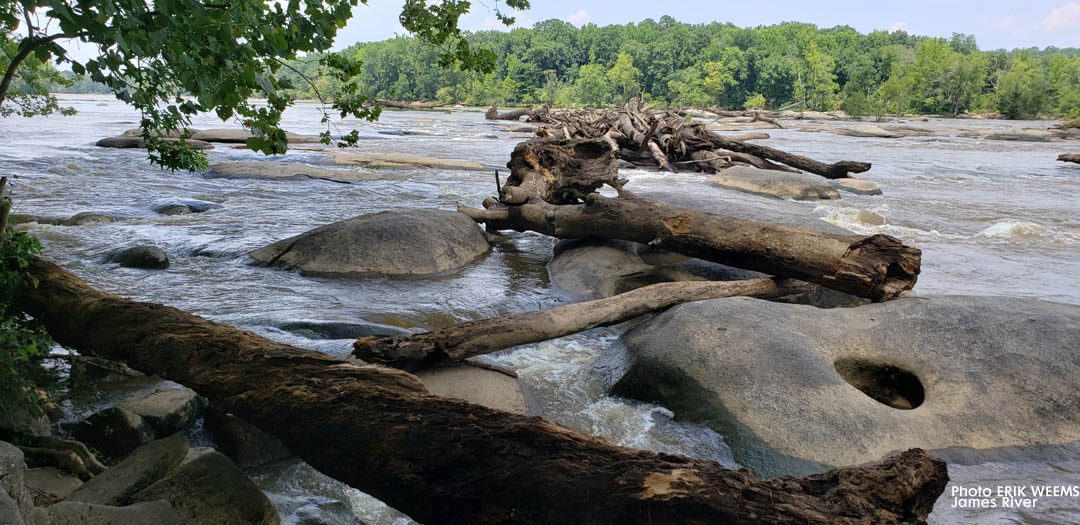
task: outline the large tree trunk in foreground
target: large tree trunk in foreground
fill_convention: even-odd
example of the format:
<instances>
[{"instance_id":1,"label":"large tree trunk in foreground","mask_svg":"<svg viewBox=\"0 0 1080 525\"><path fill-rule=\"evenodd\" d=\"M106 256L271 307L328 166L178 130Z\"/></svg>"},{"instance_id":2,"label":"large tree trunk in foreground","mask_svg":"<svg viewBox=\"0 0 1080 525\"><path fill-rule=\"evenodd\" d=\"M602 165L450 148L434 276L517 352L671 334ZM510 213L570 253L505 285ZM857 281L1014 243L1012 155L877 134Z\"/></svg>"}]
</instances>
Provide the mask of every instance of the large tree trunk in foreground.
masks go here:
<instances>
[{"instance_id":1,"label":"large tree trunk in foreground","mask_svg":"<svg viewBox=\"0 0 1080 525\"><path fill-rule=\"evenodd\" d=\"M485 201L486 210L463 207L458 209L494 230L532 231L564 239L614 239L646 243L659 248L710 261L814 283L843 292L877 301L888 300L913 287L920 269L921 251L890 236L879 234L867 237L820 233L793 227L740 219L676 207L654 201L634 197L623 191L623 197L608 198L595 194L587 195L585 204L555 206L535 201L516 206L504 206L491 200Z\"/></svg>"},{"instance_id":2,"label":"large tree trunk in foreground","mask_svg":"<svg viewBox=\"0 0 1080 525\"><path fill-rule=\"evenodd\" d=\"M924 520L949 479L943 462L914 449L877 465L839 469L820 475L759 480L749 471L730 471L713 462L623 448L559 427L540 418L511 414L429 394L415 377L404 372L344 361L279 343L169 307L134 301L94 290L72 274L46 261L34 258L28 270L41 283L22 298L22 305L45 325L57 341L89 353L124 361L133 368L184 384L243 419L280 439L291 451L322 472L381 499L424 523L759 523L893 523Z\"/></svg>"},{"instance_id":3,"label":"large tree trunk in foreground","mask_svg":"<svg viewBox=\"0 0 1080 525\"><path fill-rule=\"evenodd\" d=\"M1059 161L1069 162L1076 163L1080 163L1080 154L1062 154L1056 159Z\"/></svg>"},{"instance_id":4,"label":"large tree trunk in foreground","mask_svg":"<svg viewBox=\"0 0 1080 525\"><path fill-rule=\"evenodd\" d=\"M410 371L418 370L444 361L456 361L516 346L554 339L596 327L612 325L681 303L736 296L773 297L796 294L807 290L805 283L764 279L725 282L703 281L679 282L653 284L607 298L571 304L544 310L511 314L463 323L439 330L409 336L375 337L360 338L354 345L354 356L369 362L375 362Z\"/></svg>"}]
</instances>

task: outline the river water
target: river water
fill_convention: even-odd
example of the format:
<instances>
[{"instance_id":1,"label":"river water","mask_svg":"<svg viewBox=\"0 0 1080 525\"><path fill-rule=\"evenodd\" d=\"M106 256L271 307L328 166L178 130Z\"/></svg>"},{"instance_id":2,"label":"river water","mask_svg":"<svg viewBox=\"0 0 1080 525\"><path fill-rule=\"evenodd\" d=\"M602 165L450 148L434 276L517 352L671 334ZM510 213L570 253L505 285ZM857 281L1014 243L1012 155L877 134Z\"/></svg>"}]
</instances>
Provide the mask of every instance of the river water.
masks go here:
<instances>
[{"instance_id":1,"label":"river water","mask_svg":"<svg viewBox=\"0 0 1080 525\"><path fill-rule=\"evenodd\" d=\"M560 304L572 299L549 284L546 267L553 241L541 235L516 234L498 238L490 255L461 271L431 279L320 279L249 265L248 251L327 223L367 213L405 207L454 209L458 204L476 205L496 187L491 172L411 170L407 179L342 184L310 179L283 181L207 178L199 174L163 171L148 165L143 151L97 148L93 142L138 126L138 113L108 97L72 96L63 101L79 110L75 117L0 118L0 174L11 177L17 213L63 218L86 211L125 216L122 222L76 226L25 225L45 246L49 257L102 290L169 305L256 332L273 339L343 357L349 353L351 340L310 340L275 327L290 321L368 321L429 330L466 320ZM791 130L769 130L768 145L828 162L845 159L872 161L874 168L863 176L881 186L885 196L853 196L823 204L791 202L784 205L861 234L888 232L924 250L917 294L1021 295L1080 305L1080 166L1054 161L1059 153L1080 151L1080 142L1039 143L990 141L956 137L959 128L1048 127L1048 122L936 120L904 124L949 130L944 136L894 139L859 138ZM736 466L722 437L702 426L675 421L664 407L610 397L590 364L618 334L617 328L597 330L516 350L497 356L537 392L547 418L623 445L694 456ZM505 165L514 146L528 135L505 133L477 111L432 112L387 111L377 123L346 121L341 130L360 129L362 151L398 152L479 162L493 169ZM408 517L295 461L249 471L278 507L284 523L408 523ZM1080 448L1066 448L1033 460L949 466L954 484L1075 484L1080 477ZM931 523L1080 523L1080 500L1060 499L1025 511L951 509L948 488L931 517ZM722 202L771 205L768 199L708 186L699 173L669 174L635 170L623 172L637 191L689 192ZM105 252L136 243L153 243L167 252L173 264L164 272L125 269L101 262ZM200 214L160 217L151 207L175 198L209 200L222 206ZM285 129L306 135L321 132L317 107L301 104L286 113ZM209 153L211 162L261 159L261 155L220 144ZM293 151L278 160L327 165L331 158L315 151ZM68 406L72 419L102 406L107 399ZM196 129L232 126L206 115L195 120ZM207 445L206 436L196 431L192 438Z\"/></svg>"}]
</instances>

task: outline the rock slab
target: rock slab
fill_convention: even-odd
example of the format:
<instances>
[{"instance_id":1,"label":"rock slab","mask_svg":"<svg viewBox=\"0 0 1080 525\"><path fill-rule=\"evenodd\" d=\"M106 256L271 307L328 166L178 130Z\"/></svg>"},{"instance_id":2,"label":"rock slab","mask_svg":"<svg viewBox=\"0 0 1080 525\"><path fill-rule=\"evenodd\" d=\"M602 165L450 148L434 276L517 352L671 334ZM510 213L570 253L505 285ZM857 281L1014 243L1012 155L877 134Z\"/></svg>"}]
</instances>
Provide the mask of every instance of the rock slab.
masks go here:
<instances>
[{"instance_id":1,"label":"rock slab","mask_svg":"<svg viewBox=\"0 0 1080 525\"><path fill-rule=\"evenodd\" d=\"M165 477L177 467L187 454L189 447L187 439L181 434L175 434L169 437L154 441L138 449L118 464L91 479L73 492L65 501L76 501L101 505L125 505L131 503L134 495ZM142 501L150 501L164 498L143 498Z\"/></svg>"},{"instance_id":2,"label":"rock slab","mask_svg":"<svg viewBox=\"0 0 1080 525\"><path fill-rule=\"evenodd\" d=\"M746 166L736 166L723 170L709 178L709 182L718 186L743 192L786 199L803 200L836 199L840 198L839 192L824 178L816 175L803 173L792 173L775 170L767 170Z\"/></svg>"},{"instance_id":3,"label":"rock slab","mask_svg":"<svg viewBox=\"0 0 1080 525\"><path fill-rule=\"evenodd\" d=\"M182 523L167 501L156 501L140 503L122 507L100 505L71 501L63 501L47 507L48 525L134 525L138 524L169 525L178 525Z\"/></svg>"},{"instance_id":4,"label":"rock slab","mask_svg":"<svg viewBox=\"0 0 1080 525\"><path fill-rule=\"evenodd\" d=\"M106 262L118 263L121 267L141 269L165 269L169 267L170 262L167 254L161 249L152 245L138 245L107 255Z\"/></svg>"},{"instance_id":5,"label":"rock slab","mask_svg":"<svg viewBox=\"0 0 1080 525\"><path fill-rule=\"evenodd\" d=\"M153 428L156 435L162 437L178 432L192 425L202 414L207 405L207 401L189 388L180 388L176 389L161 389L143 397L129 398L120 401L118 405L139 416Z\"/></svg>"}]
</instances>

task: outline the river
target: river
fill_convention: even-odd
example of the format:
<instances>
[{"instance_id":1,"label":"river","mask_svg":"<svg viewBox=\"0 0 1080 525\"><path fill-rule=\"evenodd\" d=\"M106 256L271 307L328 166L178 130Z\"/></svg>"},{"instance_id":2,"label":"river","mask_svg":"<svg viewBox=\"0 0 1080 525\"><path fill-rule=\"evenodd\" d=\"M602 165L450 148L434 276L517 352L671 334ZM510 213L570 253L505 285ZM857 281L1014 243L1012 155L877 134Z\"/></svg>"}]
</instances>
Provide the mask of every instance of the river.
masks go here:
<instances>
[{"instance_id":1,"label":"river","mask_svg":"<svg viewBox=\"0 0 1080 525\"><path fill-rule=\"evenodd\" d=\"M339 356L348 355L350 340L312 340L274 327L291 320L368 321L426 330L472 319L564 303L569 297L549 284L545 266L552 248L551 238L527 233L498 239L491 254L461 271L431 279L320 279L249 265L248 251L321 225L362 214L403 207L454 208L459 204L476 205L496 188L491 172L412 170L406 180L364 181L351 185L311 179L284 181L212 178L151 168L143 151L99 148L93 142L138 126L138 113L107 97L71 96L61 100L79 111L70 117L0 119L0 174L11 177L17 213L65 218L83 210L125 216L122 222L71 227L30 224L25 227L42 240L49 257L102 290L176 307L281 341ZM992 141L946 136L893 139L859 138L791 130L768 130L770 146L829 162L844 159L870 161L875 167L864 176L881 186L885 196L846 196L826 204L790 203L821 219L862 234L885 232L923 249L923 265L916 293L1025 296L1080 305L1080 166L1055 161L1057 154L1080 151L1080 142L1037 143ZM722 437L702 426L674 421L667 408L610 397L589 365L618 334L617 329L603 329L523 348L497 356L537 392L547 418L623 445L690 455L736 466ZM478 111L429 112L387 111L377 123L346 121L341 130L360 129L362 151L397 152L475 161L494 168L504 166L514 146L528 135L505 133ZM408 517L295 461L248 472L280 509L283 523L407 523ZM953 483L994 485L1019 483L1074 484L1080 475L1080 448L1066 448L1036 459L949 466ZM1034 509L951 509L947 488L931 517L931 523L1080 523L1080 500L1058 499ZM767 199L705 185L701 174L626 170L632 189L692 193L719 201L764 204ZM105 252L136 243L153 243L167 252L173 264L163 271L125 269L101 263ZM222 207L198 214L160 217L151 207L173 197L218 202ZM320 133L318 107L302 103L286 112L284 128L304 135ZM933 119L905 124L937 128L1047 127L1049 123ZM258 159L261 155L220 144L209 152L211 162ZM318 152L294 151L280 159L326 165L330 158ZM72 420L107 404L108 398L67 405ZM199 116L194 128L226 127L212 116ZM191 434L197 444L210 444L204 432ZM869 211L887 221L866 220Z\"/></svg>"}]
</instances>

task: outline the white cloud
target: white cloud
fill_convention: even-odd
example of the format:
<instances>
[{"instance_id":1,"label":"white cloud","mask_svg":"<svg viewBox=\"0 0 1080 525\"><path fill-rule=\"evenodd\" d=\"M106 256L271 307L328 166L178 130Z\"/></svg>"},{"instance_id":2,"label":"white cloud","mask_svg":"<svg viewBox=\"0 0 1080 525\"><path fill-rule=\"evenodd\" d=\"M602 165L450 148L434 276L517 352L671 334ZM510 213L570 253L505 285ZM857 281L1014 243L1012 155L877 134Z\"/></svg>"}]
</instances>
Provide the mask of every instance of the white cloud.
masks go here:
<instances>
[{"instance_id":1,"label":"white cloud","mask_svg":"<svg viewBox=\"0 0 1080 525\"><path fill-rule=\"evenodd\" d=\"M502 30L504 31L508 29L501 21L494 16L489 16L483 20L482 26L486 30Z\"/></svg>"},{"instance_id":2,"label":"white cloud","mask_svg":"<svg viewBox=\"0 0 1080 525\"><path fill-rule=\"evenodd\" d=\"M893 24L889 30L889 32L895 32L900 31L909 32L909 27L907 22L897 22Z\"/></svg>"},{"instance_id":3,"label":"white cloud","mask_svg":"<svg viewBox=\"0 0 1080 525\"><path fill-rule=\"evenodd\" d=\"M581 26L589 22L590 16L586 9L581 9L576 12L571 14L567 16L567 21L576 26Z\"/></svg>"},{"instance_id":4,"label":"white cloud","mask_svg":"<svg viewBox=\"0 0 1080 525\"><path fill-rule=\"evenodd\" d=\"M1080 26L1080 3L1076 2L1068 2L1060 7L1053 9L1047 17L1042 22L1043 29L1050 31L1057 31L1071 28L1075 26Z\"/></svg>"}]
</instances>

